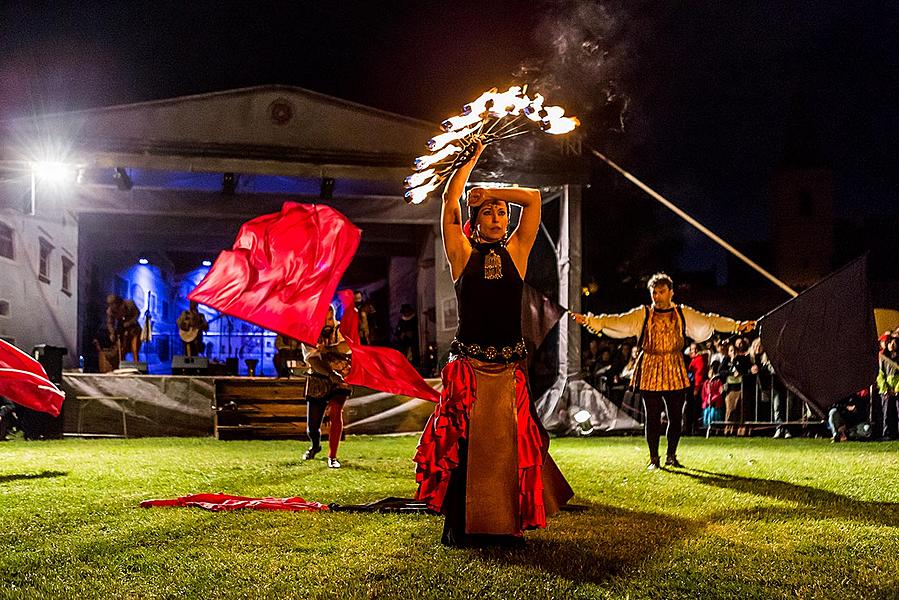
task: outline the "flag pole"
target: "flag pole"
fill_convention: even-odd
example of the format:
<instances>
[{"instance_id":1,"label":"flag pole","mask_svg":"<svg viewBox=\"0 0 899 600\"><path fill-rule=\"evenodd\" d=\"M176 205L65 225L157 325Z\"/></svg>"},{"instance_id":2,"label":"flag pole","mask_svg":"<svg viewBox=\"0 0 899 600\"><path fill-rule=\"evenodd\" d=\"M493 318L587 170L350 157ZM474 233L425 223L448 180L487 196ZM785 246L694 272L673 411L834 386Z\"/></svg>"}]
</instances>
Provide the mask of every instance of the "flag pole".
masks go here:
<instances>
[{"instance_id":1,"label":"flag pole","mask_svg":"<svg viewBox=\"0 0 899 600\"><path fill-rule=\"evenodd\" d=\"M591 152L654 199L662 204L728 251L787 293L792 297L798 296L798 292L766 270L728 243L691 216L645 184L623 168L601 153L591 148Z\"/></svg>"}]
</instances>

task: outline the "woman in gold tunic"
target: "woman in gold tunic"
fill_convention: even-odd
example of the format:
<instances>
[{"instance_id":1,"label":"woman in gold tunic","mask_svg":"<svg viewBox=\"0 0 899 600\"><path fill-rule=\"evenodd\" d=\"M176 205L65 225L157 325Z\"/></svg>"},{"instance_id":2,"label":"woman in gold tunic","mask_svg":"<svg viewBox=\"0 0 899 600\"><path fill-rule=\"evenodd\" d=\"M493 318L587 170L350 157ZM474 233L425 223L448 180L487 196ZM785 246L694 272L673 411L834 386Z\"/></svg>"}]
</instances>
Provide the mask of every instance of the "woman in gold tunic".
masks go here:
<instances>
[{"instance_id":1,"label":"woman in gold tunic","mask_svg":"<svg viewBox=\"0 0 899 600\"><path fill-rule=\"evenodd\" d=\"M681 431L683 408L688 399L690 387L682 352L686 345L686 337L698 342L705 341L717 331L731 333L754 329L755 321L740 322L711 313L701 313L689 307L672 303L674 283L665 273L657 273L650 278L648 285L652 300L652 305L637 307L626 313L598 315L571 313L573 319L597 335L603 334L616 338L637 337L640 356L631 384L642 396L646 418L645 432L650 454L649 470L660 468L659 445L662 406L668 416L666 466L681 467L676 454Z\"/></svg>"}]
</instances>

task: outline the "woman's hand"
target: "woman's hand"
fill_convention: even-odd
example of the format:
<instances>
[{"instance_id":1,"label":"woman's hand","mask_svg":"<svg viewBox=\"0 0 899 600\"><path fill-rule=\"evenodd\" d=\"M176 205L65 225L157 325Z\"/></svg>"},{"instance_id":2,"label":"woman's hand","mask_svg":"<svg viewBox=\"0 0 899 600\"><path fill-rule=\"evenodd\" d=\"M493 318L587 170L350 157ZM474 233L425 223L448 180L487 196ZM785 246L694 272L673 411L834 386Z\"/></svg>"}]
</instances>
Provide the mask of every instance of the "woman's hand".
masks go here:
<instances>
[{"instance_id":1,"label":"woman's hand","mask_svg":"<svg viewBox=\"0 0 899 600\"><path fill-rule=\"evenodd\" d=\"M487 201L492 198L491 191L489 188L477 187L473 187L469 192L467 199L467 205L470 207L477 207L482 205Z\"/></svg>"},{"instance_id":2,"label":"woman's hand","mask_svg":"<svg viewBox=\"0 0 899 600\"><path fill-rule=\"evenodd\" d=\"M754 330L756 326L756 321L752 320L748 321L743 321L738 323L738 332L745 333Z\"/></svg>"}]
</instances>

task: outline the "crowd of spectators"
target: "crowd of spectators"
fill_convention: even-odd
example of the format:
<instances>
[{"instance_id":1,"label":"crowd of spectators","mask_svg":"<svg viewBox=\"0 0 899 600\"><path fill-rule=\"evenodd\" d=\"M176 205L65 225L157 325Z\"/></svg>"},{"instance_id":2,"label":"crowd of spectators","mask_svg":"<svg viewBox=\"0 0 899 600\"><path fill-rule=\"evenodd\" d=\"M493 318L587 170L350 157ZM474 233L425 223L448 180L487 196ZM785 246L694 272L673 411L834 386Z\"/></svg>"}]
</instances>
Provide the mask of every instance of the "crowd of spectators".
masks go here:
<instances>
[{"instance_id":1,"label":"crowd of spectators","mask_svg":"<svg viewBox=\"0 0 899 600\"><path fill-rule=\"evenodd\" d=\"M693 393L684 410L683 431L691 435L719 425L725 435L740 434L748 424L772 431L775 438L789 438L802 432L809 434L808 424L821 421L810 407L789 390L778 376L759 338L732 336L703 343L693 343L685 350L684 358ZM876 383L872 387L876 399L867 388L833 404L823 419L833 442L861 439L899 439L899 330L885 333L880 339L880 369ZM617 343L603 338L591 337L582 360L583 378L634 417L642 422L642 408L639 401L628 389L639 355L639 349L632 343Z\"/></svg>"}]
</instances>

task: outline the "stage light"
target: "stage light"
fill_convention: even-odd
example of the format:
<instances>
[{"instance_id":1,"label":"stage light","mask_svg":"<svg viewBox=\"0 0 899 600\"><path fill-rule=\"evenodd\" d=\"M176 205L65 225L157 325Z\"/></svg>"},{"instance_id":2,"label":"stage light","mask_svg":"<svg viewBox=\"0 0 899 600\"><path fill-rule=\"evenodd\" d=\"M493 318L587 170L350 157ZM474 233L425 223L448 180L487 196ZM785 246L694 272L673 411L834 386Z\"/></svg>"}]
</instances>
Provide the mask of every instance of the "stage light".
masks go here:
<instances>
[{"instance_id":1,"label":"stage light","mask_svg":"<svg viewBox=\"0 0 899 600\"><path fill-rule=\"evenodd\" d=\"M149 264L149 260L146 258L141 257L140 259L139 257L138 263L142 265L146 265Z\"/></svg>"},{"instance_id":2,"label":"stage light","mask_svg":"<svg viewBox=\"0 0 899 600\"><path fill-rule=\"evenodd\" d=\"M201 263L203 267L211 267L212 263L210 260L203 260L202 263Z\"/></svg>"},{"instance_id":3,"label":"stage light","mask_svg":"<svg viewBox=\"0 0 899 600\"><path fill-rule=\"evenodd\" d=\"M73 177L75 172L73 167L64 163L49 161L39 161L31 164L31 169L34 176L41 181L56 183L61 183Z\"/></svg>"},{"instance_id":4,"label":"stage light","mask_svg":"<svg viewBox=\"0 0 899 600\"><path fill-rule=\"evenodd\" d=\"M573 418L578 427L578 434L584 436L589 436L594 432L594 428L591 423L592 419L592 414L588 411L583 409L574 414Z\"/></svg>"},{"instance_id":5,"label":"stage light","mask_svg":"<svg viewBox=\"0 0 899 600\"><path fill-rule=\"evenodd\" d=\"M113 177L116 183L117 188L122 191L130 191L133 187L133 182L126 170L118 166L115 170Z\"/></svg>"},{"instance_id":6,"label":"stage light","mask_svg":"<svg viewBox=\"0 0 899 600\"><path fill-rule=\"evenodd\" d=\"M82 167L78 167L76 175L76 184L81 185L85 184L86 178L86 170Z\"/></svg>"},{"instance_id":7,"label":"stage light","mask_svg":"<svg viewBox=\"0 0 899 600\"><path fill-rule=\"evenodd\" d=\"M222 184L222 193L226 195L233 195L236 191L238 180L238 176L234 173L223 173Z\"/></svg>"},{"instance_id":8,"label":"stage light","mask_svg":"<svg viewBox=\"0 0 899 600\"><path fill-rule=\"evenodd\" d=\"M334 178L322 177L320 185L320 198L328 200L332 199L335 182Z\"/></svg>"}]
</instances>

